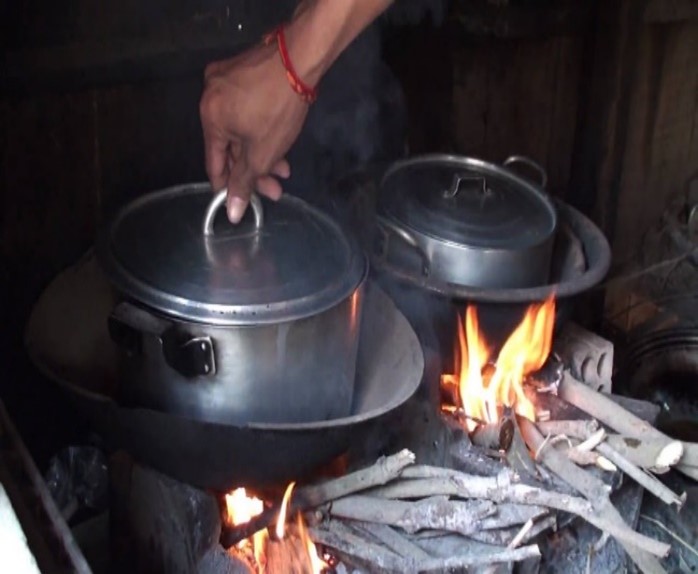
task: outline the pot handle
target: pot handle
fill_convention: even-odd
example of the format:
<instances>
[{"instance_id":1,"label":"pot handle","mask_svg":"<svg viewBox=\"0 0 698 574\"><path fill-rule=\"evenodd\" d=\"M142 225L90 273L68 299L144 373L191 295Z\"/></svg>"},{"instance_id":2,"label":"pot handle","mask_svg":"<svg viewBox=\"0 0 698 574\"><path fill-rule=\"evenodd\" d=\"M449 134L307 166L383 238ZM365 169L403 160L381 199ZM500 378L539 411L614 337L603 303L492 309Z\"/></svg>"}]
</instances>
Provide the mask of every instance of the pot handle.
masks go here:
<instances>
[{"instance_id":1,"label":"pot handle","mask_svg":"<svg viewBox=\"0 0 698 574\"><path fill-rule=\"evenodd\" d=\"M225 188L215 194L208 206L205 215L203 225L203 236L210 236L214 234L213 225L217 211L225 202L227 195L227 188ZM253 210L255 226L255 231L259 231L263 227L264 219L263 207L259 196L254 192L250 198L250 204Z\"/></svg>"},{"instance_id":2,"label":"pot handle","mask_svg":"<svg viewBox=\"0 0 698 574\"><path fill-rule=\"evenodd\" d=\"M386 237L385 246L383 252L383 257L387 256L387 250L388 236L395 235L405 243L414 249L419 255L422 261L422 274L427 277L430 272L430 260L425 252L411 233L397 225L391 221L381 216L376 216L379 226L384 232Z\"/></svg>"},{"instance_id":3,"label":"pot handle","mask_svg":"<svg viewBox=\"0 0 698 574\"><path fill-rule=\"evenodd\" d=\"M125 301L117 304L108 318L108 326L111 339L130 356L141 356L144 351L145 337L154 338L159 343L165 362L173 369L186 378L215 375L216 366L213 342L210 337L192 336L182 332L174 323L160 318L137 306Z\"/></svg>"},{"instance_id":4,"label":"pot handle","mask_svg":"<svg viewBox=\"0 0 698 574\"><path fill-rule=\"evenodd\" d=\"M531 168L539 174L540 178L539 185L545 189L548 181L548 177L544 168L539 164L533 160L525 156L518 155L514 155L509 157L503 162L503 166L509 167L508 166L518 163L523 164Z\"/></svg>"}]
</instances>

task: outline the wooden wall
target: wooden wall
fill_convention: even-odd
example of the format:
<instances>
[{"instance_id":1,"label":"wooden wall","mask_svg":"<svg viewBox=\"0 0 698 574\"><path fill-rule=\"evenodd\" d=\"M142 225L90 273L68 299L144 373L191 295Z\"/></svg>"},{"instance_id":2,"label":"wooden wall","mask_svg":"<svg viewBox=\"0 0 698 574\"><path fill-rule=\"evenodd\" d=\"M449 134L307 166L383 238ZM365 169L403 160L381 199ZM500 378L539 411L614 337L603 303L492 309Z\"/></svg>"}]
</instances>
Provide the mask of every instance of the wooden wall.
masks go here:
<instances>
[{"instance_id":1,"label":"wooden wall","mask_svg":"<svg viewBox=\"0 0 698 574\"><path fill-rule=\"evenodd\" d=\"M615 268L619 274L634 262L645 259L646 238L662 226L662 215L671 203L685 193L688 180L698 172L698 2L688 2L618 0L600 5L593 42L592 73L590 77L589 94L582 111L573 166L572 193L602 227L612 243ZM620 328L629 329L636 320L619 312L637 296L627 282L618 281L605 291L607 315L622 318Z\"/></svg>"},{"instance_id":2,"label":"wooden wall","mask_svg":"<svg viewBox=\"0 0 698 574\"><path fill-rule=\"evenodd\" d=\"M406 88L410 108L411 152L443 151L469 155L497 162L515 154L528 156L546 168L550 182L549 189L558 196L566 196L568 189L579 102L583 92L584 47L593 25L591 3L567 1L532 3L532 7L503 6L498 8L489 2L455 2L448 22L441 27L404 30L388 43L388 58Z\"/></svg>"}]
</instances>

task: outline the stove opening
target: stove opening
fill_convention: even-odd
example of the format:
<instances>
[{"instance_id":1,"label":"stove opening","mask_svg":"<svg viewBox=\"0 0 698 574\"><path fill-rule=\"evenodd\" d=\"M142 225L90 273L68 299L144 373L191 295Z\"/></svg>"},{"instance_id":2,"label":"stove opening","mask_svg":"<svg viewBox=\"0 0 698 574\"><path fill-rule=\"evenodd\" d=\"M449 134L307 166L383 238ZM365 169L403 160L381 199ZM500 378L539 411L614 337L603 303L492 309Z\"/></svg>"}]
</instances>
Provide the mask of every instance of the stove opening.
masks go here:
<instances>
[{"instance_id":1,"label":"stove opening","mask_svg":"<svg viewBox=\"0 0 698 574\"><path fill-rule=\"evenodd\" d=\"M457 321L457 338L455 346L455 364L452 372L442 374L440 382L442 394L441 410L456 418L468 432L474 432L479 426L497 423L506 409L535 422L536 411L534 394L526 392L525 384L527 377L541 369L550 355L552 346L556 307L554 295L542 302L530 305L519 323L498 347L489 342L481 329L476 306L470 304Z\"/></svg>"}]
</instances>

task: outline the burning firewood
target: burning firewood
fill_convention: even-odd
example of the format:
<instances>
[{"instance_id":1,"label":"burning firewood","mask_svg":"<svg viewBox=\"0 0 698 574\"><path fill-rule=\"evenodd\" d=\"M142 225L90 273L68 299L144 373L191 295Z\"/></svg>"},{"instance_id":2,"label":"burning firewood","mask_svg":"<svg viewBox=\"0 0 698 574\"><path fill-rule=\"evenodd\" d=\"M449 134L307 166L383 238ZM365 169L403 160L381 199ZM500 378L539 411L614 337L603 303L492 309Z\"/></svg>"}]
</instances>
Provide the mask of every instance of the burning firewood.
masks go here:
<instances>
[{"instance_id":1,"label":"burning firewood","mask_svg":"<svg viewBox=\"0 0 698 574\"><path fill-rule=\"evenodd\" d=\"M289 515L294 515L298 512L317 507L331 501L368 488L386 483L400 475L403 469L415 462L414 454L406 449L394 455L380 459L372 466L326 482L318 485L311 485L298 489L291 502ZM255 533L270 526L279 513L280 504L267 509L248 522L237 526L225 528L221 536L221 543L226 549L251 536Z\"/></svg>"}]
</instances>

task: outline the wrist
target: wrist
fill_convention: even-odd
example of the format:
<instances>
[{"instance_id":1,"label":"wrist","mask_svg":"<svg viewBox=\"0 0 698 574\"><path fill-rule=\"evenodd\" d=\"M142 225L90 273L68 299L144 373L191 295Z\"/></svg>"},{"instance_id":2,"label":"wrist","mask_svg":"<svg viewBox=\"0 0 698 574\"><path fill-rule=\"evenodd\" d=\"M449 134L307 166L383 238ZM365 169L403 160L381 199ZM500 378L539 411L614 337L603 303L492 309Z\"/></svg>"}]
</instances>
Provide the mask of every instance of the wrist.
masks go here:
<instances>
[{"instance_id":1,"label":"wrist","mask_svg":"<svg viewBox=\"0 0 698 574\"><path fill-rule=\"evenodd\" d=\"M299 77L307 84L313 87L317 85L321 78L351 41L391 4L393 0L304 0L298 7L291 21L285 28L286 44L290 58Z\"/></svg>"}]
</instances>

